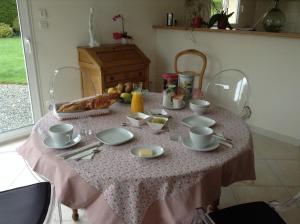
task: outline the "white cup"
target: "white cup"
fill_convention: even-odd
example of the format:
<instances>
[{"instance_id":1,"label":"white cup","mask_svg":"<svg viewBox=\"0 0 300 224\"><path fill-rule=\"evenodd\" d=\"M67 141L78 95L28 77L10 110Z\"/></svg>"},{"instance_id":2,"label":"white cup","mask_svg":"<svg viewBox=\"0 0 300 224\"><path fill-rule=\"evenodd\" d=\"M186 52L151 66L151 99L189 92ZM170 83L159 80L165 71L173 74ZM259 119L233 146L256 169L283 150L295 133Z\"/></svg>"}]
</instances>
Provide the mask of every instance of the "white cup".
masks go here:
<instances>
[{"instance_id":1,"label":"white cup","mask_svg":"<svg viewBox=\"0 0 300 224\"><path fill-rule=\"evenodd\" d=\"M183 100L181 99L177 99L173 98L173 107L176 108L181 108L183 105Z\"/></svg>"},{"instance_id":2,"label":"white cup","mask_svg":"<svg viewBox=\"0 0 300 224\"><path fill-rule=\"evenodd\" d=\"M192 127L189 132L191 140L194 146L201 148L203 148L210 144L212 138L213 132L214 131L210 128L206 127Z\"/></svg>"},{"instance_id":3,"label":"white cup","mask_svg":"<svg viewBox=\"0 0 300 224\"><path fill-rule=\"evenodd\" d=\"M73 126L69 124L56 124L58 125L54 125L49 128L49 134L51 137L55 146L63 146L71 142L73 133Z\"/></svg>"}]
</instances>

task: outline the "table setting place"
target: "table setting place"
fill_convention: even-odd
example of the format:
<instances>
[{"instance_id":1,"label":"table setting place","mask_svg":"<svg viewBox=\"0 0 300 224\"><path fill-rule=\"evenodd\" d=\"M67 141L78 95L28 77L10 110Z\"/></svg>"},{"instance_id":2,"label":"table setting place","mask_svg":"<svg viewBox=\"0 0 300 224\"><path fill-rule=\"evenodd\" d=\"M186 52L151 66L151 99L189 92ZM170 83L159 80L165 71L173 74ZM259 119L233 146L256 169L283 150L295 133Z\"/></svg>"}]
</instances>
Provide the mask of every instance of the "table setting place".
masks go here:
<instances>
[{"instance_id":1,"label":"table setting place","mask_svg":"<svg viewBox=\"0 0 300 224\"><path fill-rule=\"evenodd\" d=\"M111 101L109 107L116 102L125 108L125 112L115 111L104 116L111 116L111 119L116 119L116 113L122 113L121 119L119 127L112 127L102 130L96 130L93 126L95 117L89 115L75 118L75 120L73 115L70 120L65 120L50 126L45 130L38 129L40 136L43 137L43 143L47 148L59 150L56 157L66 160L83 161L92 160L96 154L101 152L101 146L106 145L113 147L136 140L134 133L130 130L135 130L141 132L149 132L150 136L154 135L169 134L169 141L177 142L189 150L201 152L209 152L219 148L220 144L232 149L233 144L232 139L226 137L221 133L216 133L213 128L216 124L215 120L208 117L211 105L209 101L203 99L192 99L193 95L184 93L174 93L179 91L175 86L169 85L163 93L163 100L162 104L156 102L157 108L147 108L144 112L144 101L151 97L151 93L144 94L141 86L135 87L131 97L127 102L115 100ZM136 145L130 149L130 154L138 158L147 159L151 159L159 157L165 153L165 148L150 141L149 144ZM187 104L191 114L179 120L170 114L171 110L175 115L182 110L186 110ZM174 123L187 127L186 133L176 133L176 128L171 124ZM107 95L114 99L123 93L109 89ZM74 105L69 103L66 105L61 105L60 108L64 108L69 113L68 107ZM83 99L76 102L83 102ZM126 104L130 104L130 109Z\"/></svg>"}]
</instances>

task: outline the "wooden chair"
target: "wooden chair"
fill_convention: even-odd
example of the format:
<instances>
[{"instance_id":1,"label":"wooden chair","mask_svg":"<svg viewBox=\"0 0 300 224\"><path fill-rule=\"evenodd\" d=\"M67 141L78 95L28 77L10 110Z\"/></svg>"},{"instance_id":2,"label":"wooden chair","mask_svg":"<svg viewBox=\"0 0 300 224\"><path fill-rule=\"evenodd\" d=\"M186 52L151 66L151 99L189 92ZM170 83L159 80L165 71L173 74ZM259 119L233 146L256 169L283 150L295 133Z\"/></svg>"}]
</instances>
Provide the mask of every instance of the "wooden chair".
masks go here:
<instances>
[{"instance_id":1,"label":"wooden chair","mask_svg":"<svg viewBox=\"0 0 300 224\"><path fill-rule=\"evenodd\" d=\"M203 79L207 64L207 58L204 53L201 52L197 50L193 49L187 49L189 50L184 50L178 53L175 58L175 72L177 73L190 72L194 74L195 76L199 76L199 87L201 91ZM201 58L203 63L202 66L202 67L199 73L194 71L179 71L178 66L178 60L181 56L185 56L183 55L193 55L197 56Z\"/></svg>"}]
</instances>

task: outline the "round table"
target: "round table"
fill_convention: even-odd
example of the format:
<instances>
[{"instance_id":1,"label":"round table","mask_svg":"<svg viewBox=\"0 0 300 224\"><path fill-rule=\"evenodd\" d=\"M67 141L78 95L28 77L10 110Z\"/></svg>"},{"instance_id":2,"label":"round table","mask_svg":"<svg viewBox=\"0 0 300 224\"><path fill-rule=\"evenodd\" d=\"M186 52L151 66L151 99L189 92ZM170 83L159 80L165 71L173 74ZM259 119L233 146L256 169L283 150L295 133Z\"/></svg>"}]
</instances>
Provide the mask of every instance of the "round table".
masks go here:
<instances>
[{"instance_id":1,"label":"round table","mask_svg":"<svg viewBox=\"0 0 300 224\"><path fill-rule=\"evenodd\" d=\"M157 135L146 125L141 129L125 127L135 135L133 140L125 144L117 146L102 145L99 152L92 160L84 161L65 161L54 156L62 150L47 149L42 143L42 137L50 125L61 122L50 113L46 115L38 122L26 143L19 149L20 153L37 172L45 176L54 183L58 197L65 204L73 209L85 208L90 223L176 223L180 222L187 223L191 220L195 208L204 207L220 199L221 186L226 186L236 181L255 179L253 147L251 134L246 123L234 114L224 109L212 106L206 116L215 120L216 124L213 128L216 132L220 132L233 140L233 148L228 148L221 145L218 149L211 152L195 152L184 147L180 141L170 141L170 134L177 133L183 137L188 135L189 129L180 123L182 119L193 114L188 108L181 110L167 110L172 117L170 121L170 132L165 132ZM130 111L130 105L116 103L111 106L111 114L85 119L62 121L74 125L77 131L84 126L88 126L95 132L114 127L119 127L122 122L126 121L126 116ZM161 145L165 150L165 155L155 159L139 159L130 154L130 149L140 144L150 144ZM145 111L156 108L161 108L162 95L157 93L150 93L144 98L145 104Z\"/></svg>"}]
</instances>

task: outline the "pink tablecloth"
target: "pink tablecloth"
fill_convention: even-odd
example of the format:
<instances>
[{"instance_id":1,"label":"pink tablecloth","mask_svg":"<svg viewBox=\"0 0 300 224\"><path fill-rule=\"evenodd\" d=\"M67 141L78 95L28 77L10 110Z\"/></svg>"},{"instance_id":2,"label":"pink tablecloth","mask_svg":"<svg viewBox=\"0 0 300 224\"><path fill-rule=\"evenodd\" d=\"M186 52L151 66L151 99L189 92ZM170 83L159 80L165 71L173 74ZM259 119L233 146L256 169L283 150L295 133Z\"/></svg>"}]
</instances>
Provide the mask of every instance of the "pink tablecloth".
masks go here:
<instances>
[{"instance_id":1,"label":"pink tablecloth","mask_svg":"<svg viewBox=\"0 0 300 224\"><path fill-rule=\"evenodd\" d=\"M92 161L68 162L55 157L59 150L46 149L41 140L49 126L60 122L50 113L38 122L26 143L20 147L19 152L37 172L43 175L55 184L59 200L71 208L85 208L89 220L92 224L109 223L119 224L126 223L140 224L161 223L189 223L193 215L193 210L198 207L204 207L219 199L222 186L228 185L236 181L255 179L254 160L251 135L247 126L240 118L221 108L213 107L206 116L216 119L217 123L214 127L215 132L223 132L225 136L233 139L233 148L228 148L221 146L215 151L207 153L196 152L188 150L179 142L170 141L168 132L155 136L148 127L144 126L142 130L128 127L130 131L134 133L135 137L133 141L119 146L102 146L102 151L96 155ZM112 113L107 115L90 119L64 121L76 125L76 131L89 123L96 132L113 127L119 127L121 122L125 121L130 108L130 106L117 103L111 107ZM155 144L163 146L166 152L161 158L147 160L136 158L130 154L130 150L133 146L145 143ZM168 112L172 115L170 128L184 136L188 136L188 129L180 123L183 118L193 114L189 109ZM161 94L152 93L145 97L145 109L160 108Z\"/></svg>"}]
</instances>

